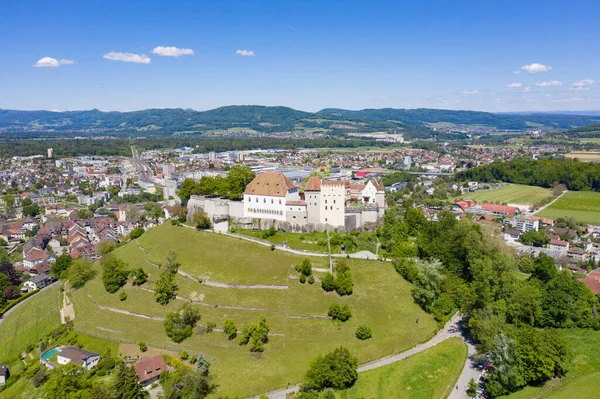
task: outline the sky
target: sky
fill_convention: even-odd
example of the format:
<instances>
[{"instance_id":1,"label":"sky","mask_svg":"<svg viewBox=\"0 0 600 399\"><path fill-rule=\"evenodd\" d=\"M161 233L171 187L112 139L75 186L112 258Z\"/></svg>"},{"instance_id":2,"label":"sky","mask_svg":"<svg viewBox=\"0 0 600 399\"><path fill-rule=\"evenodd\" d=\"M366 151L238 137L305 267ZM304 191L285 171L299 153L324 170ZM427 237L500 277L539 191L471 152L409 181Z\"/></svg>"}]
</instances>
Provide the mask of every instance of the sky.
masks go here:
<instances>
[{"instance_id":1,"label":"sky","mask_svg":"<svg viewBox=\"0 0 600 399\"><path fill-rule=\"evenodd\" d=\"M238 104L281 105L314 112L323 108L433 108L479 110L497 112L600 110L600 2L596 0L545 1L429 0L410 1L294 0L257 1L67 0L2 0L0 4L0 108L66 110L92 109L128 111L150 108L187 108L202 110Z\"/></svg>"}]
</instances>

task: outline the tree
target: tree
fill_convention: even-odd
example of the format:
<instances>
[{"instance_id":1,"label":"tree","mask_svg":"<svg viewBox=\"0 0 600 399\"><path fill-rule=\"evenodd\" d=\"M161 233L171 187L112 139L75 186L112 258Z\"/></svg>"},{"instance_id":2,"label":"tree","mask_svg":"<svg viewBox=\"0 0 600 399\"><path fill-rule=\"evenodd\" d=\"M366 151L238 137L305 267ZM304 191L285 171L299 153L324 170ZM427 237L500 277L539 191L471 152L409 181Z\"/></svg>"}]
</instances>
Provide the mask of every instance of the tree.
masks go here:
<instances>
[{"instance_id":1,"label":"tree","mask_svg":"<svg viewBox=\"0 0 600 399\"><path fill-rule=\"evenodd\" d=\"M324 277L322 278L321 283L322 287L324 291L329 292L333 291L335 288L335 282L334 278L330 273L326 273Z\"/></svg>"},{"instance_id":2,"label":"tree","mask_svg":"<svg viewBox=\"0 0 600 399\"><path fill-rule=\"evenodd\" d=\"M347 321L351 316L351 312L348 306L349 305L345 305L341 306L337 303L332 303L329 308L328 312L328 316L332 318L334 320L339 320L343 322Z\"/></svg>"},{"instance_id":3,"label":"tree","mask_svg":"<svg viewBox=\"0 0 600 399\"><path fill-rule=\"evenodd\" d=\"M472 377L469 381L468 386L467 393L469 397L474 397L476 396L477 384L473 378Z\"/></svg>"},{"instance_id":4,"label":"tree","mask_svg":"<svg viewBox=\"0 0 600 399\"><path fill-rule=\"evenodd\" d=\"M352 294L353 287L353 283L351 274L350 269L344 261L338 261L336 264L335 289L337 293L341 296L348 295Z\"/></svg>"},{"instance_id":5,"label":"tree","mask_svg":"<svg viewBox=\"0 0 600 399\"><path fill-rule=\"evenodd\" d=\"M90 210L85 208L83 208L79 210L77 214L77 217L81 219L89 219L93 217L94 215L93 211Z\"/></svg>"},{"instance_id":6,"label":"tree","mask_svg":"<svg viewBox=\"0 0 600 399\"><path fill-rule=\"evenodd\" d=\"M13 208L15 205L15 196L10 194L6 194L4 195L3 195L2 199L4 203L7 208Z\"/></svg>"},{"instance_id":7,"label":"tree","mask_svg":"<svg viewBox=\"0 0 600 399\"><path fill-rule=\"evenodd\" d=\"M141 213L139 209L135 204L132 204L127 207L126 212L125 210L127 220L132 221L137 221L140 219Z\"/></svg>"},{"instance_id":8,"label":"tree","mask_svg":"<svg viewBox=\"0 0 600 399\"><path fill-rule=\"evenodd\" d=\"M191 196L192 195L196 195L200 194L200 188L198 184L194 179L186 178L181 185L179 190L177 194L183 204L186 204Z\"/></svg>"},{"instance_id":9,"label":"tree","mask_svg":"<svg viewBox=\"0 0 600 399\"><path fill-rule=\"evenodd\" d=\"M236 199L242 198L242 197L247 185L255 178L255 174L250 168L243 166L235 166L229 171L225 180L226 185L228 190L227 194L229 198Z\"/></svg>"},{"instance_id":10,"label":"tree","mask_svg":"<svg viewBox=\"0 0 600 399\"><path fill-rule=\"evenodd\" d=\"M232 340L236 338L237 334L237 328L233 321L231 320L226 320L223 327L224 334L226 334L229 340Z\"/></svg>"},{"instance_id":11,"label":"tree","mask_svg":"<svg viewBox=\"0 0 600 399\"><path fill-rule=\"evenodd\" d=\"M366 325L359 325L356 330L355 335L359 340L363 340L370 339L372 336L372 331L370 327Z\"/></svg>"},{"instance_id":12,"label":"tree","mask_svg":"<svg viewBox=\"0 0 600 399\"><path fill-rule=\"evenodd\" d=\"M416 236L420 230L421 226L428 222L422 210L415 208L411 208L406 212L405 219L408 229L408 233L412 236Z\"/></svg>"},{"instance_id":13,"label":"tree","mask_svg":"<svg viewBox=\"0 0 600 399\"><path fill-rule=\"evenodd\" d=\"M0 271L0 292L4 292L5 288L6 289L13 284L12 283L9 277L5 273L1 273Z\"/></svg>"},{"instance_id":14,"label":"tree","mask_svg":"<svg viewBox=\"0 0 600 399\"><path fill-rule=\"evenodd\" d=\"M178 290L178 286L175 280L175 274L168 270L164 270L160 275L155 285L155 293L156 301L162 305L167 305L171 300L175 298Z\"/></svg>"},{"instance_id":15,"label":"tree","mask_svg":"<svg viewBox=\"0 0 600 399\"><path fill-rule=\"evenodd\" d=\"M133 229L128 237L132 240L139 238L140 236L144 234L145 230L141 227L136 227L138 228Z\"/></svg>"},{"instance_id":16,"label":"tree","mask_svg":"<svg viewBox=\"0 0 600 399\"><path fill-rule=\"evenodd\" d=\"M130 272L130 276L132 280L132 285L137 286L144 284L147 280L148 276L146 272L145 272L143 268L139 267L139 268L134 269Z\"/></svg>"},{"instance_id":17,"label":"tree","mask_svg":"<svg viewBox=\"0 0 600 399\"><path fill-rule=\"evenodd\" d=\"M12 285L10 286L9 286L3 290L3 296L6 300L10 300L15 299L19 297L21 293L18 287L13 285Z\"/></svg>"},{"instance_id":18,"label":"tree","mask_svg":"<svg viewBox=\"0 0 600 399\"><path fill-rule=\"evenodd\" d=\"M173 206L172 213L173 217L177 220L182 223L186 221L187 217L187 208L185 207L180 204L176 204Z\"/></svg>"},{"instance_id":19,"label":"tree","mask_svg":"<svg viewBox=\"0 0 600 399\"><path fill-rule=\"evenodd\" d=\"M358 378L357 367L358 369L358 359L352 356L346 348L340 346L333 351L324 355L320 355L312 362L305 376L302 386L302 390L322 390L327 388L331 388L339 390L346 389L352 386Z\"/></svg>"},{"instance_id":20,"label":"tree","mask_svg":"<svg viewBox=\"0 0 600 399\"><path fill-rule=\"evenodd\" d=\"M296 271L308 277L308 276L312 275L312 266L311 261L305 258L301 264L296 266Z\"/></svg>"},{"instance_id":21,"label":"tree","mask_svg":"<svg viewBox=\"0 0 600 399\"><path fill-rule=\"evenodd\" d=\"M31 205L27 205L23 206L22 212L23 216L30 216L35 217L39 215L40 213L40 208L37 204L33 204Z\"/></svg>"},{"instance_id":22,"label":"tree","mask_svg":"<svg viewBox=\"0 0 600 399\"><path fill-rule=\"evenodd\" d=\"M411 292L415 302L421 306L425 311L430 312L433 310L434 303L438 300L441 294L441 285L445 277L444 276L441 271L442 263L438 260L432 260L430 261L418 260L415 265L417 269L417 276L414 282L415 286Z\"/></svg>"},{"instance_id":23,"label":"tree","mask_svg":"<svg viewBox=\"0 0 600 399\"><path fill-rule=\"evenodd\" d=\"M538 257L534 259L534 269L532 275L534 277L545 283L549 281L557 275L558 271L556 267L554 259L542 252L541 252Z\"/></svg>"},{"instance_id":24,"label":"tree","mask_svg":"<svg viewBox=\"0 0 600 399\"><path fill-rule=\"evenodd\" d=\"M494 397L500 396L512 392L525 385L525 381L518 371L516 348L516 342L512 339L508 338L504 333L500 333L494 340L489 356L490 363L492 367L487 379L486 387L487 391Z\"/></svg>"},{"instance_id":25,"label":"tree","mask_svg":"<svg viewBox=\"0 0 600 399\"><path fill-rule=\"evenodd\" d=\"M189 303L186 303L178 312L170 312L166 315L164 323L166 333L174 342L179 343L191 336L194 328L201 317L199 311Z\"/></svg>"},{"instance_id":26,"label":"tree","mask_svg":"<svg viewBox=\"0 0 600 399\"><path fill-rule=\"evenodd\" d=\"M196 226L197 229L209 229L211 226L211 220L207 213L204 211L200 211L194 213L192 218L193 222Z\"/></svg>"},{"instance_id":27,"label":"tree","mask_svg":"<svg viewBox=\"0 0 600 399\"><path fill-rule=\"evenodd\" d=\"M166 371L161 374L160 379L164 397L171 399L203 399L216 391L217 386L213 384L210 377L202 374L201 370L194 371L185 366L181 365L176 367L173 372Z\"/></svg>"},{"instance_id":28,"label":"tree","mask_svg":"<svg viewBox=\"0 0 600 399\"><path fill-rule=\"evenodd\" d=\"M1 247L0 248L0 264L9 263L9 257L8 252L5 248Z\"/></svg>"},{"instance_id":29,"label":"tree","mask_svg":"<svg viewBox=\"0 0 600 399\"><path fill-rule=\"evenodd\" d=\"M115 242L111 241L100 241L100 242L96 244L96 252L101 255L105 255L113 251L117 248L117 244Z\"/></svg>"},{"instance_id":30,"label":"tree","mask_svg":"<svg viewBox=\"0 0 600 399\"><path fill-rule=\"evenodd\" d=\"M139 384L137 375L133 367L128 365L121 361L120 361L117 366L116 370L114 371L114 375L111 387L111 391L114 399L141 399L146 398L149 396L148 392L144 390L142 385Z\"/></svg>"},{"instance_id":31,"label":"tree","mask_svg":"<svg viewBox=\"0 0 600 399\"><path fill-rule=\"evenodd\" d=\"M146 343L142 341L138 341L137 344L141 352L146 352L148 348Z\"/></svg>"},{"instance_id":32,"label":"tree","mask_svg":"<svg viewBox=\"0 0 600 399\"><path fill-rule=\"evenodd\" d=\"M105 260L103 267L103 273L102 278L105 289L108 293L114 293L119 290L122 286L126 284L129 273L127 266L124 262L113 256L111 256Z\"/></svg>"},{"instance_id":33,"label":"tree","mask_svg":"<svg viewBox=\"0 0 600 399\"><path fill-rule=\"evenodd\" d=\"M67 254L63 254L58 257L51 267L51 274L57 277L64 279L69 268L73 262L73 258Z\"/></svg>"},{"instance_id":34,"label":"tree","mask_svg":"<svg viewBox=\"0 0 600 399\"><path fill-rule=\"evenodd\" d=\"M95 271L93 270L91 261L81 258L77 258L79 259L74 260L67 272L67 277L72 287L76 289L83 287L87 281L91 280L95 275Z\"/></svg>"},{"instance_id":35,"label":"tree","mask_svg":"<svg viewBox=\"0 0 600 399\"><path fill-rule=\"evenodd\" d=\"M258 324L253 324L246 327L242 330L240 341L240 345L245 345L249 343L251 344L250 349L251 352L264 352L264 344L268 343L268 336L270 329L267 323L266 318L262 317Z\"/></svg>"},{"instance_id":36,"label":"tree","mask_svg":"<svg viewBox=\"0 0 600 399\"><path fill-rule=\"evenodd\" d=\"M540 232L535 230L530 230L521 237L519 241L526 245L530 245L538 247L544 247L551 241L547 236Z\"/></svg>"}]
</instances>

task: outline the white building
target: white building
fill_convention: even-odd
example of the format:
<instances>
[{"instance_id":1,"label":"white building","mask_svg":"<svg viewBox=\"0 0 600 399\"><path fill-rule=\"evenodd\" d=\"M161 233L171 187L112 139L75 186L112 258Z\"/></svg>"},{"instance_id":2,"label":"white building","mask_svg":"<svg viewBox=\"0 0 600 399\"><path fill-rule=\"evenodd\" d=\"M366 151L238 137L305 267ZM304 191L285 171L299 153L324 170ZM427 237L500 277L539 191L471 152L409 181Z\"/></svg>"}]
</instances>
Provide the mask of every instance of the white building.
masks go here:
<instances>
[{"instance_id":1,"label":"white building","mask_svg":"<svg viewBox=\"0 0 600 399\"><path fill-rule=\"evenodd\" d=\"M98 354L94 353L72 346L65 346L57 355L57 363L60 365L64 365L70 362L73 362L79 365L84 367L89 370L97 365L100 357Z\"/></svg>"},{"instance_id":2,"label":"white building","mask_svg":"<svg viewBox=\"0 0 600 399\"><path fill-rule=\"evenodd\" d=\"M295 185L281 173L273 172L260 172L245 189L244 196L244 217L271 219L282 221L286 221L286 202L300 200L298 187Z\"/></svg>"}]
</instances>

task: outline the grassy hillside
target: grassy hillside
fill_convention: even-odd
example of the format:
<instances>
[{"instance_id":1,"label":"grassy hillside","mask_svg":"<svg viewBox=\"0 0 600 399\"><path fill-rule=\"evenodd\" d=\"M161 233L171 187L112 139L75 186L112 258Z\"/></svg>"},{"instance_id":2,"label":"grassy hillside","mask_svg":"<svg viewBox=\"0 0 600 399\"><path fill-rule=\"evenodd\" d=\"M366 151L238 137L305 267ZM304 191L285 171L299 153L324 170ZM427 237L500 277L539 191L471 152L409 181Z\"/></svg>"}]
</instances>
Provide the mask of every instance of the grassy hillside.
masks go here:
<instances>
[{"instance_id":1,"label":"grassy hillside","mask_svg":"<svg viewBox=\"0 0 600 399\"><path fill-rule=\"evenodd\" d=\"M537 203L547 198L552 196L551 190L539 187L515 184L496 190L477 191L460 196L460 198L467 199L472 199L479 203L499 201L503 203L530 205Z\"/></svg>"},{"instance_id":2,"label":"grassy hillside","mask_svg":"<svg viewBox=\"0 0 600 399\"><path fill-rule=\"evenodd\" d=\"M600 344L600 331L585 330L579 329L568 329L561 332L569 342L573 351L574 357L566 377L556 380L551 380L541 387L528 387L518 392L502 398L509 399L569 399L573 398L582 399L598 399L600 390L600 351L597 349Z\"/></svg>"},{"instance_id":3,"label":"grassy hillside","mask_svg":"<svg viewBox=\"0 0 600 399\"><path fill-rule=\"evenodd\" d=\"M426 399L445 398L454 387L464 365L467 355L467 349L464 343L458 338L451 338L423 352L419 353L399 362L360 374L356 383L352 388L338 393L338 399L358 399L362 398L381 399L404 399L421 398Z\"/></svg>"},{"instance_id":4,"label":"grassy hillside","mask_svg":"<svg viewBox=\"0 0 600 399\"><path fill-rule=\"evenodd\" d=\"M340 297L335 293L324 293L319 283L302 285L289 275L296 275L293 266L305 258L268 248L239 239L164 224L147 232L136 241L118 249L114 254L135 267L143 267L149 274L149 282L140 288L126 286L127 300L120 301L117 294L106 294L99 275L84 288L73 292L76 317L74 326L77 330L123 342L147 341L153 347L177 351L184 349L191 353L203 353L214 361L212 369L222 395L245 397L265 392L298 382L316 354L327 352L343 344L364 363L405 349L429 338L437 330L435 321L414 304L410 294L411 286L396 273L392 265L386 262L348 260L354 282L354 293L348 297ZM247 347L239 346L237 340L229 341L221 333L197 334L179 345L172 343L165 333L162 319L166 312L176 310L188 300L193 300L202 315L201 324L213 322L220 328L228 318L235 322L239 330L265 315L273 333L262 357L257 359L249 354ZM146 261L164 264L170 250L175 250L182 265L179 269L193 276L215 282L241 284L287 285L288 289L241 289L208 286L192 279L177 275L181 298L164 307L156 303L153 294L144 289L153 289L160 270ZM333 302L350 305L352 317L347 323L339 324L326 318L328 307ZM373 339L359 342L354 336L355 328L364 322L373 328ZM314 267L326 267L327 258L311 258Z\"/></svg>"},{"instance_id":5,"label":"grassy hillside","mask_svg":"<svg viewBox=\"0 0 600 399\"><path fill-rule=\"evenodd\" d=\"M565 217L572 217L581 222L598 224L596 223L600 223L600 193L596 192L582 191L578 192L570 191L541 212L535 215L552 218Z\"/></svg>"},{"instance_id":6,"label":"grassy hillside","mask_svg":"<svg viewBox=\"0 0 600 399\"><path fill-rule=\"evenodd\" d=\"M21 352L23 352L30 343L34 344L42 337L48 333L60 324L60 315L59 311L61 294L59 284L41 291L21 304L0 320L0 364L18 357Z\"/></svg>"}]
</instances>

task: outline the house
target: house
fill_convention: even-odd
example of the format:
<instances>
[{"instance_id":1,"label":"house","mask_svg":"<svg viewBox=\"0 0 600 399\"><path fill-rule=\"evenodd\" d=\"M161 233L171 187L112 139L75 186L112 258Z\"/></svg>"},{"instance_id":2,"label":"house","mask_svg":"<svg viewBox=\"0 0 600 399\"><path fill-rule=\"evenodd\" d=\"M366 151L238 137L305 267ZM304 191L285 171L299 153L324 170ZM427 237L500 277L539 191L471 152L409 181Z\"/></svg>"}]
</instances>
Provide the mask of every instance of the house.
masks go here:
<instances>
[{"instance_id":1,"label":"house","mask_svg":"<svg viewBox=\"0 0 600 399\"><path fill-rule=\"evenodd\" d=\"M573 248L569 248L567 252L567 256L570 258L581 260L585 259L586 252L580 248L576 247L571 247Z\"/></svg>"},{"instance_id":2,"label":"house","mask_svg":"<svg viewBox=\"0 0 600 399\"><path fill-rule=\"evenodd\" d=\"M60 365L64 365L70 362L73 362L79 365L84 367L89 370L95 366L96 366L100 358L98 354L91 352L72 346L65 346L57 355L57 363Z\"/></svg>"},{"instance_id":3,"label":"house","mask_svg":"<svg viewBox=\"0 0 600 399\"><path fill-rule=\"evenodd\" d=\"M23 265L28 268L32 267L39 263L46 261L53 263L56 261L56 255L48 251L43 250L39 248L32 248L23 260Z\"/></svg>"},{"instance_id":4,"label":"house","mask_svg":"<svg viewBox=\"0 0 600 399\"><path fill-rule=\"evenodd\" d=\"M594 295L599 295L600 293L600 277L593 277L587 276L589 277L579 279L577 280L584 284L592 291Z\"/></svg>"},{"instance_id":5,"label":"house","mask_svg":"<svg viewBox=\"0 0 600 399\"><path fill-rule=\"evenodd\" d=\"M30 216L27 216L23 222L21 226L24 229L28 231L32 231L37 228L39 227L39 223L34 219Z\"/></svg>"},{"instance_id":6,"label":"house","mask_svg":"<svg viewBox=\"0 0 600 399\"><path fill-rule=\"evenodd\" d=\"M50 278L47 274L41 273L36 275L35 275L25 282L22 289L23 291L30 292L38 289L42 289L46 287L46 286L50 284Z\"/></svg>"},{"instance_id":7,"label":"house","mask_svg":"<svg viewBox=\"0 0 600 399\"><path fill-rule=\"evenodd\" d=\"M506 230L504 233L504 239L505 241L510 243L514 243L518 242L519 239L521 234L519 231L513 230Z\"/></svg>"},{"instance_id":8,"label":"house","mask_svg":"<svg viewBox=\"0 0 600 399\"><path fill-rule=\"evenodd\" d=\"M569 250L569 244L568 242L553 238L552 240L551 238L549 245L549 249L554 250L560 251L564 251L565 252Z\"/></svg>"},{"instance_id":9,"label":"house","mask_svg":"<svg viewBox=\"0 0 600 399\"><path fill-rule=\"evenodd\" d=\"M138 361L134 364L134 368L136 373L138 377L139 383L143 385L149 385L153 383L158 380L162 371L167 370L167 366L162 356L157 354L156 356L149 358L143 358Z\"/></svg>"},{"instance_id":10,"label":"house","mask_svg":"<svg viewBox=\"0 0 600 399\"><path fill-rule=\"evenodd\" d=\"M484 203L481 207L484 210L491 213L499 215L509 216L513 216L516 214L514 213L519 213L519 209L515 207L493 204Z\"/></svg>"},{"instance_id":11,"label":"house","mask_svg":"<svg viewBox=\"0 0 600 399\"><path fill-rule=\"evenodd\" d=\"M244 192L244 217L272 219L276 220L285 221L286 219L285 205L287 201L299 201L300 199L298 187L291 182L287 177L281 173L275 172L261 172L249 183Z\"/></svg>"},{"instance_id":12,"label":"house","mask_svg":"<svg viewBox=\"0 0 600 399\"><path fill-rule=\"evenodd\" d=\"M467 209L474 207L477 203L473 200L455 200L453 206L452 211L461 213L466 212L469 210Z\"/></svg>"},{"instance_id":13,"label":"house","mask_svg":"<svg viewBox=\"0 0 600 399\"><path fill-rule=\"evenodd\" d=\"M11 376L10 375L8 367L6 365L2 364L1 366L0 364L0 387L6 384L7 379Z\"/></svg>"}]
</instances>

